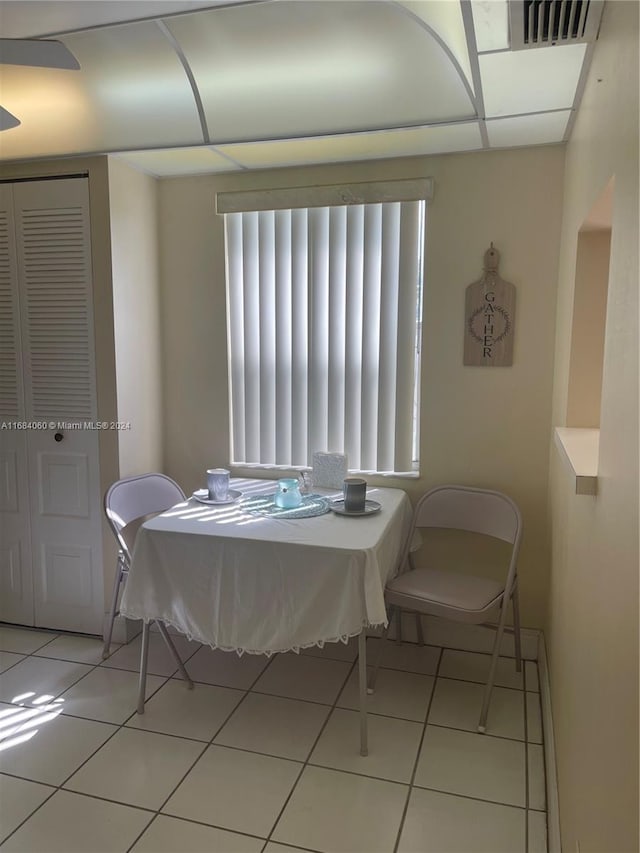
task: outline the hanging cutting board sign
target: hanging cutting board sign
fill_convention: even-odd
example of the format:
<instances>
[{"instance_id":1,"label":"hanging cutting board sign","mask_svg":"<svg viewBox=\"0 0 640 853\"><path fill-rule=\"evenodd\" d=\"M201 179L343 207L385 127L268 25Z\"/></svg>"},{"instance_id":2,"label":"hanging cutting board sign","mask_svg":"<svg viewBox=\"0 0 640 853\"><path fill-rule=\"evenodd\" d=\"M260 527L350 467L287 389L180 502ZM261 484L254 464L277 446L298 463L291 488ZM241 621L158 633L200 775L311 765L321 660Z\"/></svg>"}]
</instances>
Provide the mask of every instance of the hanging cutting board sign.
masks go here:
<instances>
[{"instance_id":1,"label":"hanging cutting board sign","mask_svg":"<svg viewBox=\"0 0 640 853\"><path fill-rule=\"evenodd\" d=\"M464 365L501 367L513 365L513 348L516 292L514 285L501 279L498 273L499 255L492 242L484 257L484 272L481 279L469 285L466 290L464 344Z\"/></svg>"}]
</instances>

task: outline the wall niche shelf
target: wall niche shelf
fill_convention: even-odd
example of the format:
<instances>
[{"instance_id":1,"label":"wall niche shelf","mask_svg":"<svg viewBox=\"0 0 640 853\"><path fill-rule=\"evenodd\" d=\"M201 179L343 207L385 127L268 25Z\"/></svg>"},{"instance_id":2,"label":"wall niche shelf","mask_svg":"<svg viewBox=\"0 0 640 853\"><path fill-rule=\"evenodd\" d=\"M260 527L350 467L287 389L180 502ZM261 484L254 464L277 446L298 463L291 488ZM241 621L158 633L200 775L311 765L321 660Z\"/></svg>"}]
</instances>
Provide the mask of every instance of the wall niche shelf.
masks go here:
<instances>
[{"instance_id":1,"label":"wall niche shelf","mask_svg":"<svg viewBox=\"0 0 640 853\"><path fill-rule=\"evenodd\" d=\"M597 495L598 458L600 429L582 428L556 427L554 431L554 441L561 455L575 479L575 493L581 495Z\"/></svg>"}]
</instances>

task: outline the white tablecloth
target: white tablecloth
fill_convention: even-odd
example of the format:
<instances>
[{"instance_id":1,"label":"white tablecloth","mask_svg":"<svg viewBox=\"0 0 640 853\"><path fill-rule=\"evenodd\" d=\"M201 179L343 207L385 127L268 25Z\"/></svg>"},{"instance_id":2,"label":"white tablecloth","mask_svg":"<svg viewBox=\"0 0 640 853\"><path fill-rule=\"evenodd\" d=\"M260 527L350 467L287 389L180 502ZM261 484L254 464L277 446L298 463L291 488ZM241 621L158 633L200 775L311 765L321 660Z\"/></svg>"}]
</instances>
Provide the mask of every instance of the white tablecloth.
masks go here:
<instances>
[{"instance_id":1,"label":"white tablecloth","mask_svg":"<svg viewBox=\"0 0 640 853\"><path fill-rule=\"evenodd\" d=\"M174 626L189 637L216 648L254 653L275 653L353 637L365 627L387 623L383 594L386 581L396 574L413 513L405 491L389 488L370 488L367 497L381 503L382 511L369 516L349 518L332 513L308 519L287 520L251 515L243 511L242 502L212 509L192 499L143 524L138 534L120 610L123 615L134 619L159 620ZM234 480L231 487L241 489L244 495L275 491L275 480Z\"/></svg>"}]
</instances>

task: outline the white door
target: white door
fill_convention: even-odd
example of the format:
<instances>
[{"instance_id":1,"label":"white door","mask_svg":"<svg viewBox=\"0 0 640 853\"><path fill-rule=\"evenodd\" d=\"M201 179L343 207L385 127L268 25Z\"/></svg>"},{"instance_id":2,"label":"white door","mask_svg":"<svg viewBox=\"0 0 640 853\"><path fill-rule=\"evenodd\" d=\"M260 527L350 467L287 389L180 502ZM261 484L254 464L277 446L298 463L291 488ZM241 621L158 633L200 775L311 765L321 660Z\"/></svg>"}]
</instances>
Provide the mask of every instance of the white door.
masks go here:
<instances>
[{"instance_id":1,"label":"white door","mask_svg":"<svg viewBox=\"0 0 640 853\"><path fill-rule=\"evenodd\" d=\"M28 481L27 445L26 434L8 428L9 421L0 413L0 425L5 427L0 433L0 621L10 621L25 625L34 625L34 600L33 593Z\"/></svg>"},{"instance_id":2,"label":"white door","mask_svg":"<svg viewBox=\"0 0 640 853\"><path fill-rule=\"evenodd\" d=\"M29 468L32 474L30 496L33 551L33 573L35 620L37 626L90 633L102 634L103 618L103 589L98 454L98 433L90 430L69 430L53 428L34 432L29 437Z\"/></svg>"},{"instance_id":3,"label":"white door","mask_svg":"<svg viewBox=\"0 0 640 853\"><path fill-rule=\"evenodd\" d=\"M34 625L34 608L32 574L30 518L28 483L27 438L24 430L25 412L22 377L17 268L13 208L13 187L3 183L0 187L0 621L11 621L26 625Z\"/></svg>"},{"instance_id":4,"label":"white door","mask_svg":"<svg viewBox=\"0 0 640 853\"><path fill-rule=\"evenodd\" d=\"M84 178L15 183L13 189L15 232L24 397L24 418L31 427L26 433L34 622L35 626L94 633L102 633L103 611L103 587L101 525L101 503L98 461L98 431L89 427L96 424L95 372L88 183Z\"/></svg>"}]
</instances>

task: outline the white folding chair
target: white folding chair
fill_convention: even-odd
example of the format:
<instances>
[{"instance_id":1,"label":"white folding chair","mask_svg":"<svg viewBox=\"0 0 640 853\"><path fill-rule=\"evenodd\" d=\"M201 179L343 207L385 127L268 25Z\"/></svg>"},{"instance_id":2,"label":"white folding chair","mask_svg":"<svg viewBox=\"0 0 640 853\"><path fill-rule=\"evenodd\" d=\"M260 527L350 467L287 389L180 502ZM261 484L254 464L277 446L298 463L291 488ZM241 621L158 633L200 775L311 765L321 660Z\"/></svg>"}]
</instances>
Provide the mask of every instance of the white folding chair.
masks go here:
<instances>
[{"instance_id":1,"label":"white folding chair","mask_svg":"<svg viewBox=\"0 0 640 853\"><path fill-rule=\"evenodd\" d=\"M110 526L118 542L119 549L109 619L105 630L103 658L109 657L114 621L119 612L118 605L121 587L128 575L135 537L139 528L145 520L172 507L185 499L185 494L175 481L163 474L151 473L122 479L109 486L104 498L104 510ZM159 631L175 660L183 678L189 687L194 687L172 640L163 623L156 620ZM149 637L149 625L146 621L143 625L142 644L143 651L140 677L142 686L146 679L146 667Z\"/></svg>"},{"instance_id":2,"label":"white folding chair","mask_svg":"<svg viewBox=\"0 0 640 853\"><path fill-rule=\"evenodd\" d=\"M393 579L386 587L385 598L390 610L390 620L382 637L386 639L391 621L391 611L396 608L399 627L401 610L415 611L419 622L421 614L474 624L489 624L497 630L477 731L484 732L502 638L505 631L508 603L512 602L516 661L516 671L521 672L520 623L517 578L517 560L522 533L522 519L519 509L512 499L500 492L464 486L444 485L432 489L421 497L416 506L402 564L409 564L409 570ZM503 540L511 545L505 580L501 581L451 570L447 571L432 566L416 567L410 544L415 531L422 528L441 528L472 532ZM369 682L369 692L373 692L382 653L383 644Z\"/></svg>"}]
</instances>

